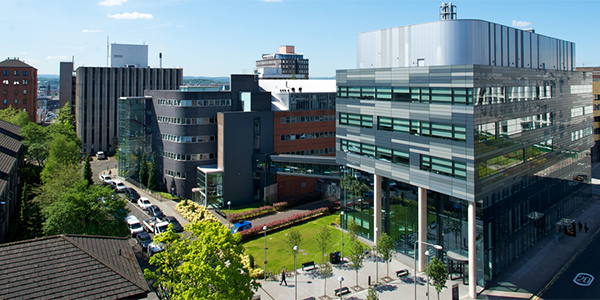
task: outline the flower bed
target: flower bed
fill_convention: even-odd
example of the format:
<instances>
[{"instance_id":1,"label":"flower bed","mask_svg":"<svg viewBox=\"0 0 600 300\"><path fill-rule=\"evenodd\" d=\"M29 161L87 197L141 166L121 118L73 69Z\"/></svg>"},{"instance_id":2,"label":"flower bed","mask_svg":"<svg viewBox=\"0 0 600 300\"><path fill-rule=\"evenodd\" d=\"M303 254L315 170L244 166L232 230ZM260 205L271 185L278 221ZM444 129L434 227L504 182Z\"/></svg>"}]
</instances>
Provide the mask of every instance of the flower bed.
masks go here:
<instances>
[{"instance_id":1,"label":"flower bed","mask_svg":"<svg viewBox=\"0 0 600 300\"><path fill-rule=\"evenodd\" d=\"M232 222L236 222L240 220L243 220L250 219L269 214L277 212L276 211L276 209L272 206L267 206L269 205L265 206L264 206L250 210L241 212L239 213L232 213L229 217L230 221Z\"/></svg>"},{"instance_id":2,"label":"flower bed","mask_svg":"<svg viewBox=\"0 0 600 300\"><path fill-rule=\"evenodd\" d=\"M321 208L305 212L293 215L284 219L277 220L267 224L265 224L269 230L266 231L271 231L280 229L317 217L329 213L330 209L328 206ZM242 240L246 240L254 237L259 234L263 233L262 227L254 227L240 232Z\"/></svg>"},{"instance_id":3,"label":"flower bed","mask_svg":"<svg viewBox=\"0 0 600 300\"><path fill-rule=\"evenodd\" d=\"M199 221L207 220L214 221L219 221L207 208L189 200L184 200L175 206L177 212L183 217L191 223Z\"/></svg>"}]
</instances>

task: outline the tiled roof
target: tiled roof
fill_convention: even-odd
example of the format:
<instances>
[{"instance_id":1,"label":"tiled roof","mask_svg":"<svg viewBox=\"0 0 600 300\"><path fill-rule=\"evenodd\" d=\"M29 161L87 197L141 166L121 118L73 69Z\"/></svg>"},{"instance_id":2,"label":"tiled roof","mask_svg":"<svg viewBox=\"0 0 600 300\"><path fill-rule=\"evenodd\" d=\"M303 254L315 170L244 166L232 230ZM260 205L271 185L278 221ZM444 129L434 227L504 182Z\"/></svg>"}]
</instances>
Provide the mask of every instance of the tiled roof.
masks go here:
<instances>
[{"instance_id":1,"label":"tiled roof","mask_svg":"<svg viewBox=\"0 0 600 300\"><path fill-rule=\"evenodd\" d=\"M2 132L0 132L0 147L2 147L12 152L18 153L19 150L22 144L22 142L7 135L2 134Z\"/></svg>"},{"instance_id":2,"label":"tiled roof","mask_svg":"<svg viewBox=\"0 0 600 300\"><path fill-rule=\"evenodd\" d=\"M33 67L29 65L22 61L15 59L7 59L1 62L0 63L0 67L26 67L31 68Z\"/></svg>"},{"instance_id":3,"label":"tiled roof","mask_svg":"<svg viewBox=\"0 0 600 300\"><path fill-rule=\"evenodd\" d=\"M0 299L47 299L52 298L75 299L120 299L125 298L134 299L146 297L149 290L128 240L124 238L76 235L60 235L50 237L0 245L0 286Z\"/></svg>"},{"instance_id":4,"label":"tiled roof","mask_svg":"<svg viewBox=\"0 0 600 300\"><path fill-rule=\"evenodd\" d=\"M0 132L2 132L4 131L10 134L15 135L20 138L19 132L21 128L21 127L5 121L4 120L0 120Z\"/></svg>"},{"instance_id":5,"label":"tiled roof","mask_svg":"<svg viewBox=\"0 0 600 300\"><path fill-rule=\"evenodd\" d=\"M10 171L13 167L15 163L16 159L16 158L7 154L0 152L0 172L7 174L10 174Z\"/></svg>"}]
</instances>

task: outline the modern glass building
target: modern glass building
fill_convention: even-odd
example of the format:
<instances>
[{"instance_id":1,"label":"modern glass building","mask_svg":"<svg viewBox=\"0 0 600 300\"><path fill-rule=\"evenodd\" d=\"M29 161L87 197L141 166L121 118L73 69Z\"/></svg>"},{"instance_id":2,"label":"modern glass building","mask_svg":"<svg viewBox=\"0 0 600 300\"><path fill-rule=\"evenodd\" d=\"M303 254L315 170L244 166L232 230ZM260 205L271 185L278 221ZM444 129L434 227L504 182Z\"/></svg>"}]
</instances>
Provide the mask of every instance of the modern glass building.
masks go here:
<instances>
[{"instance_id":1,"label":"modern glass building","mask_svg":"<svg viewBox=\"0 0 600 300\"><path fill-rule=\"evenodd\" d=\"M337 70L337 162L344 166L341 185L345 190L342 201L345 210L344 227L350 221L358 222L364 236L375 240L382 230L395 238L398 251L406 255L406 262L411 264L418 244L419 271L425 268L425 242L444 247L435 254L450 263L467 266L461 273L468 280L470 297L476 298L476 286L483 286L535 243L543 234L556 229L555 224L572 212L591 197L591 189L587 182L591 175L590 149L592 145L592 110L591 75L574 71L574 44L525 31L479 20L443 20L358 34L358 69Z\"/></svg>"}]
</instances>

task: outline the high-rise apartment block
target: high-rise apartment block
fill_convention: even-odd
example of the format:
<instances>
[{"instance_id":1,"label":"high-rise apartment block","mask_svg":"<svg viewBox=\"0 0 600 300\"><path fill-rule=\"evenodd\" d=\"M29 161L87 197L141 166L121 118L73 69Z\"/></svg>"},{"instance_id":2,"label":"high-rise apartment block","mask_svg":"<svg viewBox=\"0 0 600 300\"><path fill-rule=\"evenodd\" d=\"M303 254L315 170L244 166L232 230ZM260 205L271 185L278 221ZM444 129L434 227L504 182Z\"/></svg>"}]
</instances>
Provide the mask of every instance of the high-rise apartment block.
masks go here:
<instances>
[{"instance_id":1,"label":"high-rise apartment block","mask_svg":"<svg viewBox=\"0 0 600 300\"><path fill-rule=\"evenodd\" d=\"M413 249L418 244L419 271L425 268L427 246L419 241L442 246L445 251L436 251L436 256L466 267L470 297L476 298L476 285L483 286L515 260L545 234L556 229L566 217L590 198L590 149L592 145L592 74L575 71L575 43L481 20L444 19L439 21L367 32L358 35L357 69L337 70L337 162L345 167L342 183L357 180L365 182L366 191L350 191L343 196L342 203L346 211L343 225L357 221L364 236L376 240L381 232L390 233L409 264L416 254Z\"/></svg>"},{"instance_id":2,"label":"high-rise apartment block","mask_svg":"<svg viewBox=\"0 0 600 300\"><path fill-rule=\"evenodd\" d=\"M272 54L262 54L262 60L256 61L256 71L261 79L309 79L309 60L304 58L303 54L295 53L295 47L287 45L285 46L280 46L279 51Z\"/></svg>"},{"instance_id":3,"label":"high-rise apartment block","mask_svg":"<svg viewBox=\"0 0 600 300\"><path fill-rule=\"evenodd\" d=\"M16 58L8 58L0 63L0 88L2 92L1 97L0 109L4 109L10 106L17 109L25 111L29 116L30 121L37 122L37 69Z\"/></svg>"}]
</instances>

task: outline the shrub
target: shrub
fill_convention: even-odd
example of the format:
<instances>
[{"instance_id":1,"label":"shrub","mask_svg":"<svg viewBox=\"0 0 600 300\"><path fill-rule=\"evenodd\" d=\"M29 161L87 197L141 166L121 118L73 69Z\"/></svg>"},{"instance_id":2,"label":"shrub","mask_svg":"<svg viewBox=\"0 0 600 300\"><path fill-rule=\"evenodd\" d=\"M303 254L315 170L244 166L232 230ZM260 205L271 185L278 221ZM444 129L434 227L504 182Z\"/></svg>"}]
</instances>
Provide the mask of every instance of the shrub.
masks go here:
<instances>
[{"instance_id":1,"label":"shrub","mask_svg":"<svg viewBox=\"0 0 600 300\"><path fill-rule=\"evenodd\" d=\"M183 217L191 223L199 221L207 220L214 221L219 221L207 208L200 205L192 201L188 200L184 200L179 203L175 206L177 212Z\"/></svg>"},{"instance_id":2,"label":"shrub","mask_svg":"<svg viewBox=\"0 0 600 300\"><path fill-rule=\"evenodd\" d=\"M268 231L276 230L290 226L303 221L323 215L329 213L329 209L330 208L326 207L321 208L305 212L293 215L289 217L271 222L265 225L268 227ZM249 239L263 232L262 227L254 227L240 232L242 240Z\"/></svg>"},{"instance_id":3,"label":"shrub","mask_svg":"<svg viewBox=\"0 0 600 300\"><path fill-rule=\"evenodd\" d=\"M286 202L276 202L278 203L274 203L273 206L276 210L277 211L281 211L285 209L286 207L287 209L288 203Z\"/></svg>"},{"instance_id":4,"label":"shrub","mask_svg":"<svg viewBox=\"0 0 600 300\"><path fill-rule=\"evenodd\" d=\"M238 213L234 213L229 216L229 219L233 222L238 222L236 221L250 219L258 217L276 212L275 208L267 205L268 206L263 206L258 208Z\"/></svg>"},{"instance_id":5,"label":"shrub","mask_svg":"<svg viewBox=\"0 0 600 300\"><path fill-rule=\"evenodd\" d=\"M250 277L257 279L260 279L264 277L264 272L265 272L262 268L253 266L253 257L250 255L242 255L242 262L244 266L244 268L248 269L248 270Z\"/></svg>"}]
</instances>

